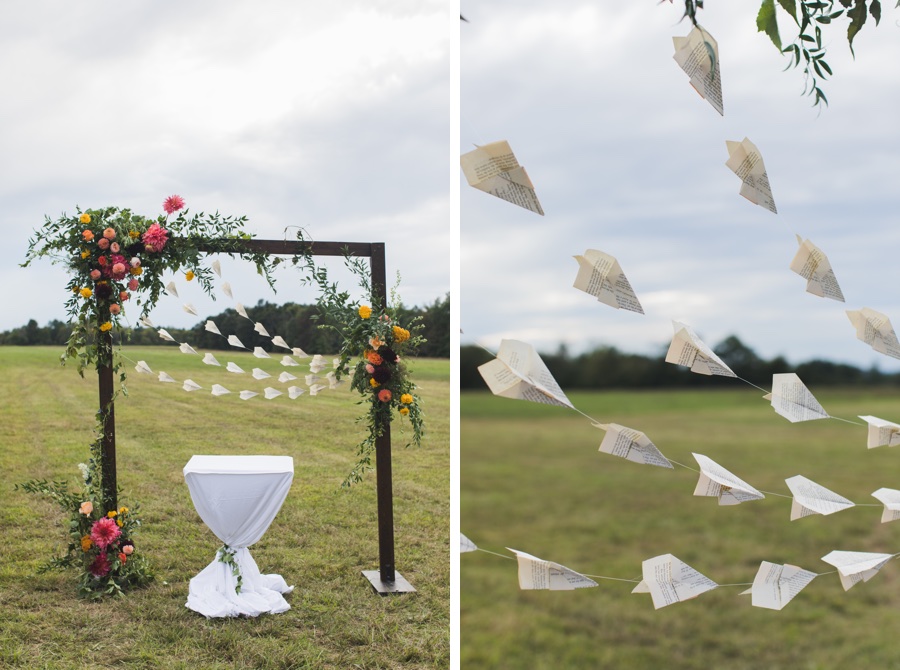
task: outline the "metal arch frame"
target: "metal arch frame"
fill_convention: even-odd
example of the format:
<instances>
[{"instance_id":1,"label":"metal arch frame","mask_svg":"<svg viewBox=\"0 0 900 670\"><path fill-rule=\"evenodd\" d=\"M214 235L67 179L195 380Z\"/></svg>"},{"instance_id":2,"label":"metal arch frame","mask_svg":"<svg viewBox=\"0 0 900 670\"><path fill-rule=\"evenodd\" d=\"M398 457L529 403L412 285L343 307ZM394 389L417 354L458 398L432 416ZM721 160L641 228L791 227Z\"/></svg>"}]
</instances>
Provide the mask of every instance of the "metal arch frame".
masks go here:
<instances>
[{"instance_id":1,"label":"metal arch frame","mask_svg":"<svg viewBox=\"0 0 900 670\"><path fill-rule=\"evenodd\" d=\"M395 570L390 422L385 422L381 436L376 439L376 480L379 550L379 570L361 571L378 594L414 592L415 588ZM371 288L381 307L386 309L386 268L384 243L311 242L248 239L239 241L229 240L230 245L238 247L232 254L261 253L268 255L297 255L340 256L350 255L370 258ZM98 369L100 409L103 427L101 442L102 486L107 509L117 509L117 487L115 447L114 380L112 365L112 337L110 331L99 335L100 352ZM215 252L213 244L206 248L201 245L200 251Z\"/></svg>"}]
</instances>

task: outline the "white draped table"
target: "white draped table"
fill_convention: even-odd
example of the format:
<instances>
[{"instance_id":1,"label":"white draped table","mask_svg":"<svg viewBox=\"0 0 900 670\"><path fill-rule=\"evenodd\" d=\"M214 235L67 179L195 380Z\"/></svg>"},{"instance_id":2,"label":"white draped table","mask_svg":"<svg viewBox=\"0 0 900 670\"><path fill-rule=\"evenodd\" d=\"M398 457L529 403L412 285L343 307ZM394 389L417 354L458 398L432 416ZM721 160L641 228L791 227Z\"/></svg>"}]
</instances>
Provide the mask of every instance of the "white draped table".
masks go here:
<instances>
[{"instance_id":1,"label":"white draped table","mask_svg":"<svg viewBox=\"0 0 900 670\"><path fill-rule=\"evenodd\" d=\"M201 519L224 545L212 562L190 581L187 607L207 617L257 616L263 613L278 613L291 608L282 595L293 590L279 574L261 574L247 548L261 539L284 502L293 479L293 458L286 456L228 456L194 455L182 470L193 502Z\"/></svg>"}]
</instances>

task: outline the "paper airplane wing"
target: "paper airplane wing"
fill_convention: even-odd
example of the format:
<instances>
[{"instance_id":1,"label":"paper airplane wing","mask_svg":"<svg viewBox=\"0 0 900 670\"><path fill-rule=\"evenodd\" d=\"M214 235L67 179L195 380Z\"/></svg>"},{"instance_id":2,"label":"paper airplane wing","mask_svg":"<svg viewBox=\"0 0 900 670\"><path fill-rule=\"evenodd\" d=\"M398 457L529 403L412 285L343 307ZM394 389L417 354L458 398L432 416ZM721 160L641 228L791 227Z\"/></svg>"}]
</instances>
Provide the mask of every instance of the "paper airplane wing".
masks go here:
<instances>
[{"instance_id":1,"label":"paper airplane wing","mask_svg":"<svg viewBox=\"0 0 900 670\"><path fill-rule=\"evenodd\" d=\"M479 189L506 201L542 215L544 213L537 198L533 185L524 168L519 165L507 141L500 141L481 146L461 156L461 166L469 185Z\"/></svg>"},{"instance_id":2,"label":"paper airplane wing","mask_svg":"<svg viewBox=\"0 0 900 670\"><path fill-rule=\"evenodd\" d=\"M871 449L883 446L896 446L900 441L900 425L872 416L867 416L860 415L859 418L867 422L868 426L867 439L867 448Z\"/></svg>"},{"instance_id":3,"label":"paper airplane wing","mask_svg":"<svg viewBox=\"0 0 900 670\"><path fill-rule=\"evenodd\" d=\"M792 373L773 374L772 391L770 401L773 408L777 413L793 423L814 420L830 418L828 414L802 382L796 374Z\"/></svg>"},{"instance_id":4,"label":"paper airplane wing","mask_svg":"<svg viewBox=\"0 0 900 670\"><path fill-rule=\"evenodd\" d=\"M740 194L752 202L767 209L773 213L777 212L764 164L760 153L756 147L747 137L741 142L726 141L729 157L725 164L742 180Z\"/></svg>"},{"instance_id":5,"label":"paper airplane wing","mask_svg":"<svg viewBox=\"0 0 900 670\"><path fill-rule=\"evenodd\" d=\"M820 559L837 568L844 591L848 590L857 583L871 579L893 556L892 554L861 552L833 551Z\"/></svg>"},{"instance_id":6,"label":"paper airplane wing","mask_svg":"<svg viewBox=\"0 0 900 670\"><path fill-rule=\"evenodd\" d=\"M880 488L871 495L883 503L884 507L881 522L884 523L894 521L900 519L900 490L885 488Z\"/></svg>"},{"instance_id":7,"label":"paper airplane wing","mask_svg":"<svg viewBox=\"0 0 900 670\"><path fill-rule=\"evenodd\" d=\"M643 561L642 566L643 581L649 589L655 610L669 605L696 597L705 592L717 588L717 584L677 558L670 554L665 554Z\"/></svg>"},{"instance_id":8,"label":"paper airplane wing","mask_svg":"<svg viewBox=\"0 0 900 670\"><path fill-rule=\"evenodd\" d=\"M608 254L598 250L588 249L583 256L574 256L579 265L579 270L573 286L595 297L601 302L617 309L623 309L643 314L644 313L639 301L616 259Z\"/></svg>"},{"instance_id":9,"label":"paper airplane wing","mask_svg":"<svg viewBox=\"0 0 900 670\"><path fill-rule=\"evenodd\" d=\"M674 469L673 465L668 461L644 433L639 431L616 424L593 424L599 428L607 431L599 448L600 452L624 458L630 461L642 464Z\"/></svg>"},{"instance_id":10,"label":"paper airplane wing","mask_svg":"<svg viewBox=\"0 0 900 670\"><path fill-rule=\"evenodd\" d=\"M690 83L700 96L707 100L720 115L724 115L721 84L721 78L717 42L704 30L696 26L685 38L677 37L672 38L675 48L674 59L690 78Z\"/></svg>"},{"instance_id":11,"label":"paper airplane wing","mask_svg":"<svg viewBox=\"0 0 900 670\"><path fill-rule=\"evenodd\" d=\"M561 406L573 407L539 356L529 344L513 340L503 340L496 358L477 368L493 394L505 397Z\"/></svg>"},{"instance_id":12,"label":"paper airplane wing","mask_svg":"<svg viewBox=\"0 0 900 670\"><path fill-rule=\"evenodd\" d=\"M827 256L808 239L801 242L799 250L791 262L790 269L807 280L807 292L820 297L826 297L837 301L844 302L844 297L841 290Z\"/></svg>"},{"instance_id":13,"label":"paper airplane wing","mask_svg":"<svg viewBox=\"0 0 900 670\"><path fill-rule=\"evenodd\" d=\"M464 534L460 533L460 553L472 552L477 550L477 546L468 538Z\"/></svg>"},{"instance_id":14,"label":"paper airplane wing","mask_svg":"<svg viewBox=\"0 0 900 670\"><path fill-rule=\"evenodd\" d=\"M789 564L778 564L762 561L750 591L752 598L752 606L776 610L781 610L804 588L816 578L817 574Z\"/></svg>"}]
</instances>

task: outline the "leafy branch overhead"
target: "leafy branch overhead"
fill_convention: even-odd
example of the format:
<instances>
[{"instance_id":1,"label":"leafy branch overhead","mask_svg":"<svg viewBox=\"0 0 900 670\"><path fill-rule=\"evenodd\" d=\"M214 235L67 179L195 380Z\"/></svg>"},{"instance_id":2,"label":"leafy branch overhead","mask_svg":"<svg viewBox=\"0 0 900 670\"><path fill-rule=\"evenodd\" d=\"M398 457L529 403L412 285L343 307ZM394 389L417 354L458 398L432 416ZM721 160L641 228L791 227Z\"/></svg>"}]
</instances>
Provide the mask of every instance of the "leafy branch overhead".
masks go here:
<instances>
[{"instance_id":1,"label":"leafy branch overhead","mask_svg":"<svg viewBox=\"0 0 900 670\"><path fill-rule=\"evenodd\" d=\"M802 67L805 80L804 95L814 96L814 106L828 102L820 84L834 73L825 59L827 50L823 41L823 33L836 24L847 25L847 39L851 52L855 55L853 44L855 38L871 15L876 25L880 22L882 9L880 0L776 0L762 0L756 21L758 31L768 35L774 46L791 59L786 69ZM778 20L778 7L791 18L798 29L796 37L785 46L782 40ZM693 24L697 26L697 10L703 8L703 0L685 0L685 17L689 18ZM900 0L896 4L900 8Z\"/></svg>"}]
</instances>

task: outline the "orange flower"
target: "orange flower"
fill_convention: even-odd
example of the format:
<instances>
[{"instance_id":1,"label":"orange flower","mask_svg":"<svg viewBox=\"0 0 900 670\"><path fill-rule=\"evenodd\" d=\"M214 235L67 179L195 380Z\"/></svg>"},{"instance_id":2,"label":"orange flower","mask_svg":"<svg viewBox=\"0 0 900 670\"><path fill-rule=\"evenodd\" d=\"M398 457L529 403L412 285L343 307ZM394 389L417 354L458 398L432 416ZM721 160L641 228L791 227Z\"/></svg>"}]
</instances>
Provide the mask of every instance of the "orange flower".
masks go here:
<instances>
[{"instance_id":1,"label":"orange flower","mask_svg":"<svg viewBox=\"0 0 900 670\"><path fill-rule=\"evenodd\" d=\"M83 552L88 552L91 547L93 543L90 536L86 535L81 538L80 542L81 546Z\"/></svg>"},{"instance_id":2,"label":"orange flower","mask_svg":"<svg viewBox=\"0 0 900 670\"><path fill-rule=\"evenodd\" d=\"M372 312L371 307L365 305L361 305L358 310L358 314L362 319L366 319L370 318Z\"/></svg>"},{"instance_id":3,"label":"orange flower","mask_svg":"<svg viewBox=\"0 0 900 670\"><path fill-rule=\"evenodd\" d=\"M382 365L383 361L382 357L374 351L369 351L366 355L367 360L374 365Z\"/></svg>"},{"instance_id":4,"label":"orange flower","mask_svg":"<svg viewBox=\"0 0 900 670\"><path fill-rule=\"evenodd\" d=\"M403 393L400 398L400 402L407 405L412 404L414 399L412 395L407 393Z\"/></svg>"},{"instance_id":5,"label":"orange flower","mask_svg":"<svg viewBox=\"0 0 900 670\"><path fill-rule=\"evenodd\" d=\"M393 331L394 341L397 343L401 343L407 341L410 337L410 332L407 330L398 326L394 326L392 330Z\"/></svg>"},{"instance_id":6,"label":"orange flower","mask_svg":"<svg viewBox=\"0 0 900 670\"><path fill-rule=\"evenodd\" d=\"M374 378L370 378L369 382L371 387L376 388L381 385Z\"/></svg>"},{"instance_id":7,"label":"orange flower","mask_svg":"<svg viewBox=\"0 0 900 670\"><path fill-rule=\"evenodd\" d=\"M401 415L408 415L410 410L406 407L402 407L398 410Z\"/></svg>"},{"instance_id":8,"label":"orange flower","mask_svg":"<svg viewBox=\"0 0 900 670\"><path fill-rule=\"evenodd\" d=\"M370 345L373 349L377 349L385 344L384 341L379 338L376 337L369 340Z\"/></svg>"},{"instance_id":9,"label":"orange flower","mask_svg":"<svg viewBox=\"0 0 900 670\"><path fill-rule=\"evenodd\" d=\"M94 233L90 230L87 229L83 231L82 236L85 241L92 241L94 238Z\"/></svg>"},{"instance_id":10,"label":"orange flower","mask_svg":"<svg viewBox=\"0 0 900 670\"><path fill-rule=\"evenodd\" d=\"M143 271L143 267L137 266L139 267L132 267L130 271L131 274L135 276L141 275Z\"/></svg>"},{"instance_id":11,"label":"orange flower","mask_svg":"<svg viewBox=\"0 0 900 670\"><path fill-rule=\"evenodd\" d=\"M123 564L127 561L127 557L125 553L120 553L119 552L118 557L121 563Z\"/></svg>"},{"instance_id":12,"label":"orange flower","mask_svg":"<svg viewBox=\"0 0 900 670\"><path fill-rule=\"evenodd\" d=\"M106 332L112 329L112 325L111 322L105 322L99 326L99 330L102 332Z\"/></svg>"}]
</instances>

